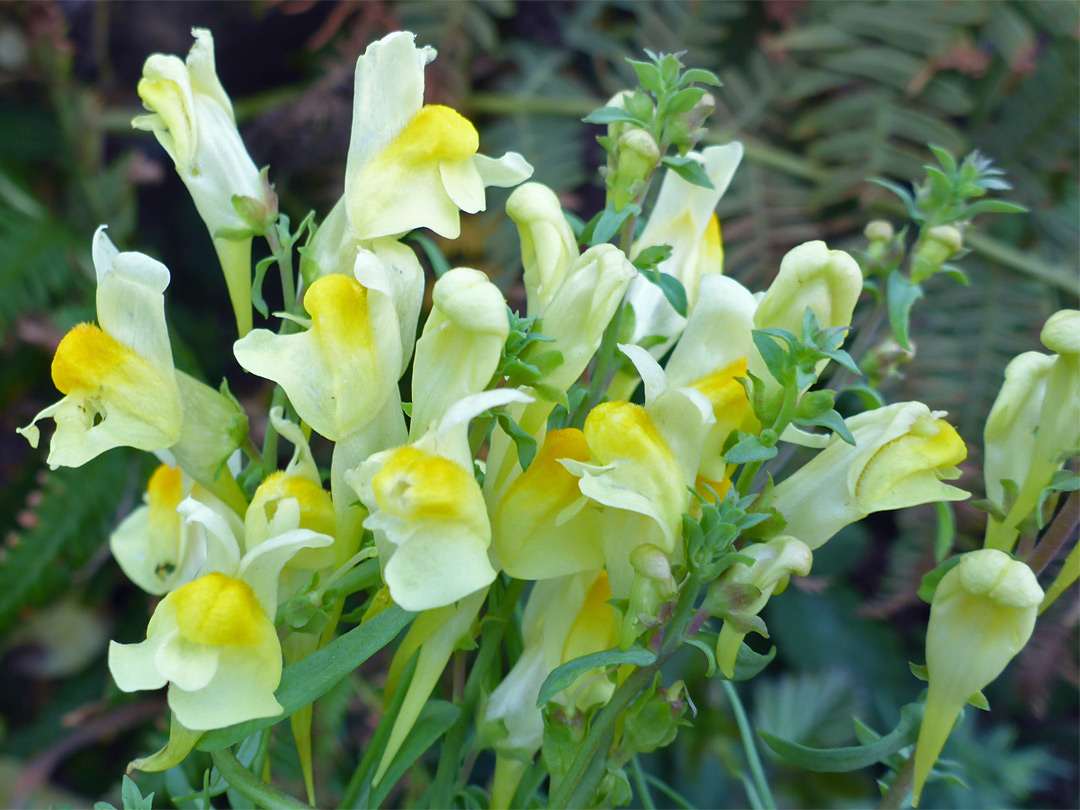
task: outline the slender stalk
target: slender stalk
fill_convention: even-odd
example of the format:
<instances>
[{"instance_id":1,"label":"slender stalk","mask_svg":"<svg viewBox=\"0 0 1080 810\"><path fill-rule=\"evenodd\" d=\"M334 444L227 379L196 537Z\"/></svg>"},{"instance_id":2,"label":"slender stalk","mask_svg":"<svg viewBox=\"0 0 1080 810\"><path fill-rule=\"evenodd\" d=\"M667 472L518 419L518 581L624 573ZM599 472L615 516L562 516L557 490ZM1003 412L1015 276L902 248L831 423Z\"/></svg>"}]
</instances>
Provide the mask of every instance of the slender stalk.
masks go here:
<instances>
[{"instance_id":1,"label":"slender stalk","mask_svg":"<svg viewBox=\"0 0 1080 810\"><path fill-rule=\"evenodd\" d=\"M311 806L297 798L281 791L258 778L241 764L230 749L222 749L211 753L215 765L222 776L232 788L251 801L258 807L268 810L311 810Z\"/></svg>"},{"instance_id":2,"label":"slender stalk","mask_svg":"<svg viewBox=\"0 0 1080 810\"><path fill-rule=\"evenodd\" d=\"M1036 575L1041 574L1070 538L1080 524L1080 491L1073 491L1056 517L1051 523L1043 537L1026 562Z\"/></svg>"},{"instance_id":3,"label":"slender stalk","mask_svg":"<svg viewBox=\"0 0 1080 810\"><path fill-rule=\"evenodd\" d=\"M639 760L636 756L631 759L633 772L638 789L639 796L644 810L656 810L656 806L650 791L642 768Z\"/></svg>"},{"instance_id":4,"label":"slender stalk","mask_svg":"<svg viewBox=\"0 0 1080 810\"><path fill-rule=\"evenodd\" d=\"M878 804L878 810L896 810L902 806L905 800L910 793L913 785L914 769L914 756L911 756L898 773L893 782Z\"/></svg>"},{"instance_id":5,"label":"slender stalk","mask_svg":"<svg viewBox=\"0 0 1080 810\"><path fill-rule=\"evenodd\" d=\"M721 683L733 709L747 759L756 788L764 806L770 810L775 810L776 806L761 762L746 713L734 685L729 680L722 680Z\"/></svg>"},{"instance_id":6,"label":"slender stalk","mask_svg":"<svg viewBox=\"0 0 1080 810\"><path fill-rule=\"evenodd\" d=\"M458 719L446 734L442 747L442 752L430 793L433 807L449 806L455 786L459 783L463 784L468 780L470 768L462 767L468 733L481 695L483 679L500 651L502 638L525 585L525 581L514 579L508 585L497 610L490 617L494 621L486 621L478 652L465 682L461 703L462 711Z\"/></svg>"}]
</instances>

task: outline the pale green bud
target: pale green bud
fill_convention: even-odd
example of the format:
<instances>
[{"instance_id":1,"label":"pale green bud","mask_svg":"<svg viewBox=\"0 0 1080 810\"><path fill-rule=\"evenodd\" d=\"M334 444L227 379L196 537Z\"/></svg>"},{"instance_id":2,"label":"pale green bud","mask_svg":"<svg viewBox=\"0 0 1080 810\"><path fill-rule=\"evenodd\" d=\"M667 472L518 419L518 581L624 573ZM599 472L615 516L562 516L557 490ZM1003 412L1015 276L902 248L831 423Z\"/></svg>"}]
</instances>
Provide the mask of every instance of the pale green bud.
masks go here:
<instances>
[{"instance_id":1,"label":"pale green bud","mask_svg":"<svg viewBox=\"0 0 1080 810\"><path fill-rule=\"evenodd\" d=\"M932 228L922 235L915 249L912 259L912 280L917 283L926 279L941 270L941 265L960 251L964 245L960 231L951 225L940 225Z\"/></svg>"},{"instance_id":2,"label":"pale green bud","mask_svg":"<svg viewBox=\"0 0 1080 810\"><path fill-rule=\"evenodd\" d=\"M872 220L864 229L863 234L871 243L887 241L891 240L894 236L894 230L892 225L888 221L882 220Z\"/></svg>"},{"instance_id":3,"label":"pale green bud","mask_svg":"<svg viewBox=\"0 0 1080 810\"><path fill-rule=\"evenodd\" d=\"M967 554L941 579L933 598L926 642L927 667L929 679L926 707L915 754L914 801L916 807L923 786L964 704L996 678L1030 639L1043 593L1031 568L1000 551L983 549Z\"/></svg>"},{"instance_id":4,"label":"pale green bud","mask_svg":"<svg viewBox=\"0 0 1080 810\"><path fill-rule=\"evenodd\" d=\"M413 407L410 433L414 439L419 437L455 403L466 396L484 391L497 367L509 330L506 302L499 290L483 272L468 268L455 268L444 274L436 283L433 290L433 307L416 347L413 375Z\"/></svg>"},{"instance_id":5,"label":"pale green bud","mask_svg":"<svg viewBox=\"0 0 1080 810\"><path fill-rule=\"evenodd\" d=\"M614 205L616 210L620 210L637 196L643 187L646 180L659 164L660 152L656 142L649 133L642 129L634 128L626 131L619 138L614 172L608 177L608 184L612 191Z\"/></svg>"},{"instance_id":6,"label":"pale green bud","mask_svg":"<svg viewBox=\"0 0 1080 810\"><path fill-rule=\"evenodd\" d=\"M526 183L515 190L506 201L506 212L518 227L524 273L523 277L527 298L527 314L531 317L541 317L579 254L576 240L555 193L550 188L538 183Z\"/></svg>"},{"instance_id":7,"label":"pale green bud","mask_svg":"<svg viewBox=\"0 0 1080 810\"><path fill-rule=\"evenodd\" d=\"M1025 352L1012 360L1005 369L1005 379L988 417L984 428L984 472L987 498L1000 507L1004 499L1003 479L1012 480L1018 488L1024 484L1033 457L1040 416L1045 396L1047 378L1054 363L1054 357L1037 352Z\"/></svg>"},{"instance_id":8,"label":"pale green bud","mask_svg":"<svg viewBox=\"0 0 1080 810\"><path fill-rule=\"evenodd\" d=\"M551 371L541 382L565 390L577 380L599 347L604 331L614 314L636 272L633 266L622 251L610 244L603 244L588 249L574 262L543 316L542 332L555 341L542 344L541 351L556 350L562 353L563 363Z\"/></svg>"},{"instance_id":9,"label":"pale green bud","mask_svg":"<svg viewBox=\"0 0 1080 810\"><path fill-rule=\"evenodd\" d=\"M765 543L749 545L739 550L739 554L750 557L753 561L749 566L738 563L730 567L710 587L702 607L712 614L724 618L724 624L717 642L717 663L723 673L729 678L733 677L736 658L744 637L752 631L768 637L764 623L758 616L774 592L783 591L791 575L807 576L814 561L812 551L806 544L793 537L784 535Z\"/></svg>"},{"instance_id":10,"label":"pale green bud","mask_svg":"<svg viewBox=\"0 0 1080 810\"><path fill-rule=\"evenodd\" d=\"M808 306L813 310L822 327L849 326L854 308L862 289L862 275L857 263L846 252L829 249L823 241L810 241L794 248L783 258L779 272L762 299L755 314L755 328L784 328L801 337L804 313Z\"/></svg>"},{"instance_id":11,"label":"pale green bud","mask_svg":"<svg viewBox=\"0 0 1080 810\"><path fill-rule=\"evenodd\" d=\"M1050 317L1045 324L1040 335L1041 342L1050 350L1060 355L1080 355L1080 310L1061 310Z\"/></svg>"},{"instance_id":12,"label":"pale green bud","mask_svg":"<svg viewBox=\"0 0 1080 810\"><path fill-rule=\"evenodd\" d=\"M244 443L248 435L248 419L243 409L236 400L177 370L176 377L183 408L183 417L179 441L169 449L183 471L213 494L242 514L246 503L232 475L226 467L227 459Z\"/></svg>"}]
</instances>

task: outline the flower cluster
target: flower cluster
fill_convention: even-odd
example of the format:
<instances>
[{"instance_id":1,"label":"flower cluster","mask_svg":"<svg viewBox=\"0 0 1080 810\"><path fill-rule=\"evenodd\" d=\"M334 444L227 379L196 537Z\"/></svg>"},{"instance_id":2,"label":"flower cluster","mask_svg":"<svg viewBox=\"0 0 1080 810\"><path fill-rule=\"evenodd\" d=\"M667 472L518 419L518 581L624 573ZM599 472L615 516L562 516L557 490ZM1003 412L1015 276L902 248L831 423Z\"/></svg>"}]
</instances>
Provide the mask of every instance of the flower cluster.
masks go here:
<instances>
[{"instance_id":1,"label":"flower cluster","mask_svg":"<svg viewBox=\"0 0 1080 810\"><path fill-rule=\"evenodd\" d=\"M305 244L298 275L291 271L294 241L267 177L248 156L215 68L211 34L198 28L188 60L154 54L138 87L149 112L133 125L152 131L174 162L214 240L237 321L236 365L277 388L261 454L249 434L247 417L235 399L175 370L165 317L168 268L140 253L119 253L101 228L93 237L98 323L75 326L62 340L52 364L53 381L64 396L21 431L36 447L39 419L54 418L49 465L78 466L112 447L127 446L157 454L145 501L115 529L110 548L125 574L159 601L141 642L110 646L109 668L122 691L167 688L175 726L195 733L280 714L281 671L331 643L346 595L369 590L360 628L391 604L417 615L394 657L386 694L398 707L372 782L384 777L455 649L471 644L487 597L502 598L512 580L533 582L521 625L522 652L479 708L498 758L496 804L509 801L522 768L545 743L545 726L577 722L622 689L643 652L658 666L710 619L722 622L714 644L716 669L733 679L748 633L768 634L760 612L840 529L875 512L969 497L951 484L968 450L945 416L920 402L898 402L842 418L822 376L831 363L859 371L842 347L865 281L853 257L814 240L788 251L767 289L757 294L723 273L723 243L715 210L743 155L740 143L695 149L712 102L701 87L716 78L662 56L640 65L643 90L618 97L592 118L606 125L608 205L582 229L572 227L554 191L529 179L532 169L520 155L484 156L475 126L453 108L424 104L424 70L436 53L401 31L372 44L356 63L353 119L343 195ZM915 765L918 793L960 707L1025 644L1043 596L1029 568L1004 553L1078 437L1059 403L1075 401L1080 373L1075 312L1049 321L1043 340L1056 354L1017 357L987 428L987 487L999 507L985 550L964 556L938 584L928 636L929 697ZM490 186L515 187L505 207L519 234L526 310L517 314L485 272L459 266L432 284L430 311L416 338L427 283L421 262L403 237L422 227L451 240L460 234L460 214L483 211ZM632 710L620 752L648 750L675 735L682 689L655 684ZM254 237L264 236L282 269L284 306L278 329L253 328L250 253ZM556 669L617 647L624 656L576 673L551 696L547 718L536 702ZM819 450L808 462L755 490L782 442ZM292 718L311 795L310 708ZM334 446L322 468L308 443L313 432ZM278 470L277 437L295 446L290 463ZM378 582L349 577L376 556ZM185 755L196 735L153 766L166 767ZM651 212L644 211L653 179L660 183ZM959 648L975 663L960 667Z\"/></svg>"}]
</instances>

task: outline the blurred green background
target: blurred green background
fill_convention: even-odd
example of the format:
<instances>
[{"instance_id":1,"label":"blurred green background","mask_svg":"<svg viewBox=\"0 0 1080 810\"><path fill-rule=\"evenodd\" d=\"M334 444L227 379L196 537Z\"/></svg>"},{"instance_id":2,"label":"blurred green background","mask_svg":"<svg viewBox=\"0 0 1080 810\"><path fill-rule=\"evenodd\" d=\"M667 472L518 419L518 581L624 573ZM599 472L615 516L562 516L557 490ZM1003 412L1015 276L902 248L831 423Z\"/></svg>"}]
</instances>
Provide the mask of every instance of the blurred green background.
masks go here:
<instances>
[{"instance_id":1,"label":"blurred green background","mask_svg":"<svg viewBox=\"0 0 1080 810\"><path fill-rule=\"evenodd\" d=\"M163 741L164 695L121 696L106 673L106 639L139 635L151 610L148 598L128 583L108 555L107 533L139 500L151 463L140 454L115 449L80 470L50 471L14 430L59 396L49 382L49 359L67 328L94 315L90 235L103 222L120 249L147 251L173 270L167 305L178 367L216 384L224 375L252 413L265 412L268 391L231 362L233 327L224 284L203 224L155 138L130 129L142 63L151 52L186 54L193 24L214 30L219 75L235 103L242 133L258 166L269 164L283 210L297 221L314 208L321 219L341 193L350 130L353 65L370 40L404 27L440 52L427 74L427 100L456 107L478 124L484 153L520 150L570 210L587 217L603 205L595 131L578 120L635 79L623 60L646 49L686 52L685 64L710 68L722 77L710 139L744 141L747 155L720 207L728 273L753 289L764 289L789 247L818 237L839 248L856 246L869 218L899 218L897 201L865 178L918 179L931 141L960 155L979 147L1004 169L1028 215L986 219L963 262L971 287L935 277L913 316L917 355L884 390L891 400L918 398L949 413L972 451L962 485L981 496L980 431L1010 357L1033 348L1044 317L1077 301L1080 13L1074 2L412 2L97 3L82 1L0 3L0 712L0 801L6 806L85 805L103 797L115 802L124 765ZM906 663L918 661L928 608L913 596L920 575L933 566L934 509L877 516L844 532L818 554L813 575L772 602L765 617L780 652L775 663L741 692L758 726L811 746L853 744L852 714L884 732L920 690ZM924 807L1078 807L1077 594L1075 587L1042 618L1030 644L988 693L994 714L967 718L944 751L971 790L938 782L924 793ZM733 716L718 685L703 678L703 659L688 652L670 672L687 680L700 715L673 745L645 759L646 766L700 807L745 807L739 775L744 767ZM318 705L316 745L325 801L334 799L377 720L384 658L372 662ZM483 268L501 285L513 305L523 300L517 239L495 191L486 214L465 218L461 240L441 244L451 263ZM875 768L849 775L808 774L765 755L777 801L788 807L862 807L875 796ZM960 549L981 540L983 515L963 503L956 508ZM298 778L289 734L278 734L273 745L274 776ZM401 806L423 792L425 776L418 768L390 799ZM164 777L139 775L138 784L167 807ZM200 761L188 776L201 785Z\"/></svg>"}]
</instances>

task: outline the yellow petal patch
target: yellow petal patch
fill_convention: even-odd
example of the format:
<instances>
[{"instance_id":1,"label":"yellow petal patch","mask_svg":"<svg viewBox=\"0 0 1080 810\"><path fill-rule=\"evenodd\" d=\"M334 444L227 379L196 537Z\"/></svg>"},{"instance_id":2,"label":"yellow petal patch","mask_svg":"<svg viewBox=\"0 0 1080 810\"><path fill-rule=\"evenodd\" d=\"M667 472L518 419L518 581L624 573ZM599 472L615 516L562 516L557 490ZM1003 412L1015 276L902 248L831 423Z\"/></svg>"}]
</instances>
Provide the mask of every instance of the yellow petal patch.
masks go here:
<instances>
[{"instance_id":1,"label":"yellow petal patch","mask_svg":"<svg viewBox=\"0 0 1080 810\"><path fill-rule=\"evenodd\" d=\"M250 587L246 582L215 571L181 587L171 594L176 610L176 618L181 634L190 641L203 644L220 646L253 644L264 638L269 620Z\"/></svg>"},{"instance_id":2,"label":"yellow petal patch","mask_svg":"<svg viewBox=\"0 0 1080 810\"><path fill-rule=\"evenodd\" d=\"M176 82L164 78L156 79L143 78L138 83L137 92L147 108L160 116L171 136L177 153L176 157L186 164L194 154L196 133L194 122L184 102L184 95Z\"/></svg>"},{"instance_id":3,"label":"yellow petal patch","mask_svg":"<svg viewBox=\"0 0 1080 810\"><path fill-rule=\"evenodd\" d=\"M562 652L562 663L615 646L618 640L614 618L614 610L608 603L611 597L608 575L602 571L587 592L582 608L569 630Z\"/></svg>"},{"instance_id":4,"label":"yellow petal patch","mask_svg":"<svg viewBox=\"0 0 1080 810\"><path fill-rule=\"evenodd\" d=\"M475 479L460 466L442 457L426 453L411 446L403 446L396 451L371 481L378 507L385 512L410 522L426 518L471 518L468 507L472 501L470 490L476 487Z\"/></svg>"},{"instance_id":5,"label":"yellow petal patch","mask_svg":"<svg viewBox=\"0 0 1080 810\"><path fill-rule=\"evenodd\" d=\"M590 451L583 433L576 429L565 429L548 432L542 447L527 470L512 483L499 507L499 518L517 526L519 531L522 525L531 526L553 519L558 512L581 497L577 477L568 472L558 459L571 459L587 463L590 457Z\"/></svg>"},{"instance_id":6,"label":"yellow petal patch","mask_svg":"<svg viewBox=\"0 0 1080 810\"><path fill-rule=\"evenodd\" d=\"M593 455L604 465L616 459L628 459L648 465L657 460L657 455L670 458L671 464L675 462L670 450L645 409L639 405L623 401L601 403L590 412L584 427L584 434Z\"/></svg>"},{"instance_id":7,"label":"yellow petal patch","mask_svg":"<svg viewBox=\"0 0 1080 810\"><path fill-rule=\"evenodd\" d=\"M335 532L333 504L330 493L314 482L301 476L288 475L284 472L278 471L267 477L257 489L252 501L251 508L264 508L267 522L274 518L279 500L292 498L298 502L300 511L299 528L333 536Z\"/></svg>"},{"instance_id":8,"label":"yellow petal patch","mask_svg":"<svg viewBox=\"0 0 1080 810\"><path fill-rule=\"evenodd\" d=\"M413 117L376 159L377 164L386 165L400 164L415 165L434 162L462 160L471 156L477 152L479 144L477 131L469 121L453 109L440 105L425 105Z\"/></svg>"},{"instance_id":9,"label":"yellow petal patch","mask_svg":"<svg viewBox=\"0 0 1080 810\"><path fill-rule=\"evenodd\" d=\"M702 238L699 257L699 262L707 262L711 265L716 265L722 268L724 255L721 230L718 218L715 213L709 219Z\"/></svg>"},{"instance_id":10,"label":"yellow petal patch","mask_svg":"<svg viewBox=\"0 0 1080 810\"><path fill-rule=\"evenodd\" d=\"M93 324L83 323L74 327L65 335L58 347L51 366L52 379L57 389L66 395L75 391L94 392L109 384L137 385L139 378L147 374L158 376L156 372L144 359Z\"/></svg>"},{"instance_id":11,"label":"yellow petal patch","mask_svg":"<svg viewBox=\"0 0 1080 810\"><path fill-rule=\"evenodd\" d=\"M967 452L966 446L953 427L943 420L923 417L917 420L908 433L885 444L875 453L859 477L855 490L856 497L861 503L870 504L882 497L900 481L910 476L950 468L966 458Z\"/></svg>"},{"instance_id":12,"label":"yellow petal patch","mask_svg":"<svg viewBox=\"0 0 1080 810\"><path fill-rule=\"evenodd\" d=\"M313 330L319 337L327 353L328 360L335 366L335 354L339 352L350 353L356 351L371 352L374 343L368 308L368 290L353 278L339 274L331 274L316 280L307 291L304 298L304 306L312 318Z\"/></svg>"},{"instance_id":13,"label":"yellow petal patch","mask_svg":"<svg viewBox=\"0 0 1080 810\"><path fill-rule=\"evenodd\" d=\"M149 505L152 509L175 512L176 507L183 498L182 474L179 468L161 464L150 477L147 488Z\"/></svg>"},{"instance_id":14,"label":"yellow petal patch","mask_svg":"<svg viewBox=\"0 0 1080 810\"><path fill-rule=\"evenodd\" d=\"M736 378L747 376L747 358L740 358L727 366L711 373L691 384L690 387L705 395L712 405L718 431L725 438L734 429L743 427L748 415L752 416L746 391Z\"/></svg>"}]
</instances>

